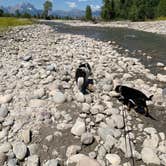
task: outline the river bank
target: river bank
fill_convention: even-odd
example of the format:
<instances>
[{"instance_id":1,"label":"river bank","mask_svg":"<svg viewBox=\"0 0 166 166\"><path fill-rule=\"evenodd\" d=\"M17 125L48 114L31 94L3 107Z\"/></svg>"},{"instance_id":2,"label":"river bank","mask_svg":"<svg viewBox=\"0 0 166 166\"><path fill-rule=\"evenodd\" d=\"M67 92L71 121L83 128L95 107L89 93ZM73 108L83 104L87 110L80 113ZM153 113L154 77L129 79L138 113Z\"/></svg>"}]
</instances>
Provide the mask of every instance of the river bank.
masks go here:
<instances>
[{"instance_id":1,"label":"river bank","mask_svg":"<svg viewBox=\"0 0 166 166\"><path fill-rule=\"evenodd\" d=\"M166 21L154 21L138 22L123 21L109 22L99 22L95 24L91 22L77 21L79 20L69 21L63 21L57 20L54 22L59 22L74 26L87 26L108 27L115 27L128 28L142 31L155 33L159 34L166 35Z\"/></svg>"},{"instance_id":2,"label":"river bank","mask_svg":"<svg viewBox=\"0 0 166 166\"><path fill-rule=\"evenodd\" d=\"M0 37L0 139L0 165L17 165L36 166L40 165L47 166L70 165L74 163L78 166L83 166L87 165L102 166L116 165L131 166L132 162L131 157L134 157L134 161L136 165L142 165L150 163L150 165L166 165L165 125L166 111L166 95L159 86L158 82L166 83L166 76L159 73L156 75L152 74L138 59L134 58L128 57L128 50L120 53L116 51L119 46L113 42L109 42L97 41L82 35L77 35L58 32L57 26L41 25L33 25L14 28L5 35ZM129 112L125 111L127 137L125 138L123 118L124 109L123 105L113 98L114 88L117 84L122 84L139 89L144 92L147 96L154 95L153 100L148 104L151 115L155 117L158 121L154 121L151 119L138 114L133 111ZM84 96L83 94L78 91L74 78L76 69L80 62L89 62L92 68L93 76L95 84L95 92ZM130 144L132 147L133 153L131 153Z\"/></svg>"}]
</instances>

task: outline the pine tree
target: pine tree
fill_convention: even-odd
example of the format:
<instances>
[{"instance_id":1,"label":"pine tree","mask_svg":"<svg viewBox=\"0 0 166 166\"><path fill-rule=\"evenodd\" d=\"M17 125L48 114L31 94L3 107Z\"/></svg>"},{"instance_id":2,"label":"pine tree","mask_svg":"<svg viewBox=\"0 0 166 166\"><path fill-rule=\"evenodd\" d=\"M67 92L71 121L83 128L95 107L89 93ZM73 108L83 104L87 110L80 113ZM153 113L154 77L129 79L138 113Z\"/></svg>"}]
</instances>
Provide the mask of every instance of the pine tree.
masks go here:
<instances>
[{"instance_id":1,"label":"pine tree","mask_svg":"<svg viewBox=\"0 0 166 166\"><path fill-rule=\"evenodd\" d=\"M0 11L0 17L3 16L4 12L1 8Z\"/></svg>"},{"instance_id":2,"label":"pine tree","mask_svg":"<svg viewBox=\"0 0 166 166\"><path fill-rule=\"evenodd\" d=\"M90 6L89 5L86 7L85 18L87 20L92 20L92 11Z\"/></svg>"},{"instance_id":3,"label":"pine tree","mask_svg":"<svg viewBox=\"0 0 166 166\"><path fill-rule=\"evenodd\" d=\"M101 9L101 18L104 20L110 20L111 18L111 12L110 14L111 10L111 1L109 0L103 0L103 5Z\"/></svg>"},{"instance_id":4,"label":"pine tree","mask_svg":"<svg viewBox=\"0 0 166 166\"><path fill-rule=\"evenodd\" d=\"M158 16L166 16L166 0L160 0L158 7Z\"/></svg>"}]
</instances>

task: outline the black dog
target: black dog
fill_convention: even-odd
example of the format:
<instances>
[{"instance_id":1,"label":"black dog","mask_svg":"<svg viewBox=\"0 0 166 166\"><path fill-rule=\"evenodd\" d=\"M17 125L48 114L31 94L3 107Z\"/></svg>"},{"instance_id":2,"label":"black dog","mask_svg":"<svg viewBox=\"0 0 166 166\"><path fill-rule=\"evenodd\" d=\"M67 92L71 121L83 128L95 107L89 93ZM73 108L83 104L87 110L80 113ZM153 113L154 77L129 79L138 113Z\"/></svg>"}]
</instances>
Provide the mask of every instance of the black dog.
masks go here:
<instances>
[{"instance_id":1,"label":"black dog","mask_svg":"<svg viewBox=\"0 0 166 166\"><path fill-rule=\"evenodd\" d=\"M77 85L80 91L84 94L88 93L88 89L90 91L93 91L93 79L88 79L88 77L92 74L91 72L91 68L89 64L87 63L83 63L85 64L80 64L76 71L75 78Z\"/></svg>"},{"instance_id":2,"label":"black dog","mask_svg":"<svg viewBox=\"0 0 166 166\"><path fill-rule=\"evenodd\" d=\"M126 86L118 85L115 89L116 92L119 93L118 99L123 103L123 104L128 106L128 108L129 112L131 108L134 108L138 113L145 114L145 116L149 116L149 113L148 108L146 102L146 101L151 100L152 100L153 95L152 95L149 97L148 97L143 93L140 91L136 89L131 88Z\"/></svg>"}]
</instances>

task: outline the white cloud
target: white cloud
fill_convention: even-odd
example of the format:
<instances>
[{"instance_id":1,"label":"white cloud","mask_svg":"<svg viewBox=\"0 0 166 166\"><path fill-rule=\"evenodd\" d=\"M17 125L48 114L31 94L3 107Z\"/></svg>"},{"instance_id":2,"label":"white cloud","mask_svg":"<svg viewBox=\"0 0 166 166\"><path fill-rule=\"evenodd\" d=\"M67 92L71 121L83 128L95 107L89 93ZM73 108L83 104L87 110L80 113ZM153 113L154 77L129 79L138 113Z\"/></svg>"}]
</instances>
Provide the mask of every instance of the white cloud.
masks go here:
<instances>
[{"instance_id":1,"label":"white cloud","mask_svg":"<svg viewBox=\"0 0 166 166\"><path fill-rule=\"evenodd\" d=\"M77 0L80 2L85 2L89 0L87 0Z\"/></svg>"},{"instance_id":2,"label":"white cloud","mask_svg":"<svg viewBox=\"0 0 166 166\"><path fill-rule=\"evenodd\" d=\"M77 6L75 2L66 2L70 8L75 8Z\"/></svg>"},{"instance_id":3,"label":"white cloud","mask_svg":"<svg viewBox=\"0 0 166 166\"><path fill-rule=\"evenodd\" d=\"M99 10L101 7L102 6L96 5L90 5L93 11Z\"/></svg>"}]
</instances>

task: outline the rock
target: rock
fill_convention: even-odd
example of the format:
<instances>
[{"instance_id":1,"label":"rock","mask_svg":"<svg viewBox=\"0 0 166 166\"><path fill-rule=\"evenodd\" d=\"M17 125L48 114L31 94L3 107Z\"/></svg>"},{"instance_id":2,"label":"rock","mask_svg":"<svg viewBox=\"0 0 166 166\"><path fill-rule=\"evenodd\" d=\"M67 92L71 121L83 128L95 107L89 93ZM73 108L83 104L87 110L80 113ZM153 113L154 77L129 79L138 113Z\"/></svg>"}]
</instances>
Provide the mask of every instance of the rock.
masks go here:
<instances>
[{"instance_id":1,"label":"rock","mask_svg":"<svg viewBox=\"0 0 166 166\"><path fill-rule=\"evenodd\" d=\"M39 156L37 155L32 155L34 156L29 156L27 159L27 166L39 166Z\"/></svg>"},{"instance_id":2,"label":"rock","mask_svg":"<svg viewBox=\"0 0 166 166\"><path fill-rule=\"evenodd\" d=\"M163 63L159 62L157 64L158 67L164 67L165 65Z\"/></svg>"},{"instance_id":3,"label":"rock","mask_svg":"<svg viewBox=\"0 0 166 166\"><path fill-rule=\"evenodd\" d=\"M38 99L34 99L30 100L29 106L33 108L37 108L46 106L47 104L48 103L44 100Z\"/></svg>"},{"instance_id":4,"label":"rock","mask_svg":"<svg viewBox=\"0 0 166 166\"><path fill-rule=\"evenodd\" d=\"M39 149L39 145L37 144L32 144L28 146L29 152L31 156L34 155L36 155L37 154Z\"/></svg>"},{"instance_id":5,"label":"rock","mask_svg":"<svg viewBox=\"0 0 166 166\"><path fill-rule=\"evenodd\" d=\"M8 130L6 129L2 129L4 130L0 131L0 140L5 138L8 134Z\"/></svg>"},{"instance_id":6,"label":"rock","mask_svg":"<svg viewBox=\"0 0 166 166\"><path fill-rule=\"evenodd\" d=\"M92 134L90 133L83 133L81 136L81 143L87 145L89 145L93 143L93 139L94 139Z\"/></svg>"},{"instance_id":7,"label":"rock","mask_svg":"<svg viewBox=\"0 0 166 166\"><path fill-rule=\"evenodd\" d=\"M81 102L83 103L85 100L85 99L84 95L80 92L75 95L76 101Z\"/></svg>"},{"instance_id":8,"label":"rock","mask_svg":"<svg viewBox=\"0 0 166 166\"><path fill-rule=\"evenodd\" d=\"M17 159L9 159L7 165L8 166L18 166L17 163Z\"/></svg>"},{"instance_id":9,"label":"rock","mask_svg":"<svg viewBox=\"0 0 166 166\"><path fill-rule=\"evenodd\" d=\"M56 71L56 67L57 68L55 64L49 64L51 65L47 65L46 70L49 71Z\"/></svg>"},{"instance_id":10,"label":"rock","mask_svg":"<svg viewBox=\"0 0 166 166\"><path fill-rule=\"evenodd\" d=\"M0 108L0 117L5 118L8 114L8 109L6 105L2 105Z\"/></svg>"},{"instance_id":11,"label":"rock","mask_svg":"<svg viewBox=\"0 0 166 166\"><path fill-rule=\"evenodd\" d=\"M157 134L157 132L155 128L151 127L146 127L148 128L144 128L144 130L145 132L150 134L153 135L153 134Z\"/></svg>"},{"instance_id":12,"label":"rock","mask_svg":"<svg viewBox=\"0 0 166 166\"><path fill-rule=\"evenodd\" d=\"M103 145L109 154L111 151L111 150L116 143L117 141L113 136L109 135L106 137L106 139L104 145Z\"/></svg>"},{"instance_id":13,"label":"rock","mask_svg":"<svg viewBox=\"0 0 166 166\"><path fill-rule=\"evenodd\" d=\"M25 144L21 142L18 142L14 144L13 147L13 151L16 156L17 159L22 160L24 159L27 153L27 148Z\"/></svg>"},{"instance_id":14,"label":"rock","mask_svg":"<svg viewBox=\"0 0 166 166\"><path fill-rule=\"evenodd\" d=\"M108 154L107 153L106 158L112 166L118 166L120 164L121 160L121 158L116 154Z\"/></svg>"},{"instance_id":15,"label":"rock","mask_svg":"<svg viewBox=\"0 0 166 166\"><path fill-rule=\"evenodd\" d=\"M99 114L96 115L96 117L95 122L98 123L102 121L105 117L104 115L99 113Z\"/></svg>"},{"instance_id":16,"label":"rock","mask_svg":"<svg viewBox=\"0 0 166 166\"><path fill-rule=\"evenodd\" d=\"M157 75L157 80L162 82L166 82L166 75L158 74Z\"/></svg>"},{"instance_id":17,"label":"rock","mask_svg":"<svg viewBox=\"0 0 166 166\"><path fill-rule=\"evenodd\" d=\"M81 151L81 146L76 145L72 145L68 147L66 152L66 156L69 158L71 156L76 154Z\"/></svg>"},{"instance_id":18,"label":"rock","mask_svg":"<svg viewBox=\"0 0 166 166\"><path fill-rule=\"evenodd\" d=\"M45 95L45 91L42 87L41 89L35 90L34 93L33 98L36 99L40 99Z\"/></svg>"},{"instance_id":19,"label":"rock","mask_svg":"<svg viewBox=\"0 0 166 166\"><path fill-rule=\"evenodd\" d=\"M90 109L90 105L86 103L82 103L82 112L87 113L89 113Z\"/></svg>"},{"instance_id":20,"label":"rock","mask_svg":"<svg viewBox=\"0 0 166 166\"><path fill-rule=\"evenodd\" d=\"M91 159L95 159L97 155L96 152L91 152L88 154Z\"/></svg>"},{"instance_id":21,"label":"rock","mask_svg":"<svg viewBox=\"0 0 166 166\"><path fill-rule=\"evenodd\" d=\"M22 58L23 61L28 61L32 59L32 56L31 55L27 55L23 57Z\"/></svg>"},{"instance_id":22,"label":"rock","mask_svg":"<svg viewBox=\"0 0 166 166\"><path fill-rule=\"evenodd\" d=\"M6 142L7 143L2 143L4 144L0 145L0 153L3 152L1 153L6 153L12 148L10 143Z\"/></svg>"},{"instance_id":23,"label":"rock","mask_svg":"<svg viewBox=\"0 0 166 166\"><path fill-rule=\"evenodd\" d=\"M7 157L4 153L0 152L0 165L3 166L5 162L7 159Z\"/></svg>"},{"instance_id":24,"label":"rock","mask_svg":"<svg viewBox=\"0 0 166 166\"><path fill-rule=\"evenodd\" d=\"M112 89L113 88L112 85L105 84L103 87L103 90L106 92L110 92Z\"/></svg>"},{"instance_id":25,"label":"rock","mask_svg":"<svg viewBox=\"0 0 166 166\"><path fill-rule=\"evenodd\" d=\"M26 144L30 143L31 139L31 130L27 129L27 130L22 131L22 138L25 144L26 142Z\"/></svg>"},{"instance_id":26,"label":"rock","mask_svg":"<svg viewBox=\"0 0 166 166\"><path fill-rule=\"evenodd\" d=\"M159 157L161 161L161 164L164 164L162 165L166 166L166 154L161 154Z\"/></svg>"},{"instance_id":27,"label":"rock","mask_svg":"<svg viewBox=\"0 0 166 166\"><path fill-rule=\"evenodd\" d=\"M48 135L45 139L49 142L51 142L53 139L53 135Z\"/></svg>"},{"instance_id":28,"label":"rock","mask_svg":"<svg viewBox=\"0 0 166 166\"><path fill-rule=\"evenodd\" d=\"M53 159L49 160L45 163L44 162L43 166L59 166L60 164L59 165L59 160L57 159Z\"/></svg>"},{"instance_id":29,"label":"rock","mask_svg":"<svg viewBox=\"0 0 166 166\"><path fill-rule=\"evenodd\" d=\"M56 104L63 104L64 103L66 99L65 95L61 92L60 91L56 91L54 95L53 99Z\"/></svg>"},{"instance_id":30,"label":"rock","mask_svg":"<svg viewBox=\"0 0 166 166\"><path fill-rule=\"evenodd\" d=\"M70 165L75 164L77 165L75 166L83 166L87 165L94 166L100 166L98 162L92 159L91 159L87 156L83 154L78 154L74 155L68 158L67 162L67 166L68 165L72 164Z\"/></svg>"},{"instance_id":31,"label":"rock","mask_svg":"<svg viewBox=\"0 0 166 166\"><path fill-rule=\"evenodd\" d=\"M1 94L0 99L0 104L3 104L11 102L11 101L13 97L13 96L9 94L10 95L6 95L2 96Z\"/></svg>"},{"instance_id":32,"label":"rock","mask_svg":"<svg viewBox=\"0 0 166 166\"><path fill-rule=\"evenodd\" d=\"M143 147L147 147L154 148L154 149L158 146L159 140L159 138L157 134L152 134L150 138L146 138L143 143Z\"/></svg>"},{"instance_id":33,"label":"rock","mask_svg":"<svg viewBox=\"0 0 166 166\"><path fill-rule=\"evenodd\" d=\"M71 130L71 133L77 136L81 136L85 131L86 127L85 129L85 123L82 119L78 118L73 126Z\"/></svg>"},{"instance_id":34,"label":"rock","mask_svg":"<svg viewBox=\"0 0 166 166\"><path fill-rule=\"evenodd\" d=\"M121 134L120 130L116 129L112 129L108 127L99 127L98 131L97 131L99 136L105 141L108 135L114 136L115 137L119 137Z\"/></svg>"},{"instance_id":35,"label":"rock","mask_svg":"<svg viewBox=\"0 0 166 166\"><path fill-rule=\"evenodd\" d=\"M110 120L107 120L107 124L111 127L114 127L115 129L115 127L119 129L122 129L124 127L124 123L123 118L122 116L117 114L114 114L112 115Z\"/></svg>"},{"instance_id":36,"label":"rock","mask_svg":"<svg viewBox=\"0 0 166 166\"><path fill-rule=\"evenodd\" d=\"M166 141L165 140L160 142L157 150L162 153L166 153Z\"/></svg>"},{"instance_id":37,"label":"rock","mask_svg":"<svg viewBox=\"0 0 166 166\"><path fill-rule=\"evenodd\" d=\"M153 164L160 165L160 160L154 151L155 150L150 149L152 148L144 147L141 152L142 159L144 163L149 164Z\"/></svg>"}]
</instances>

